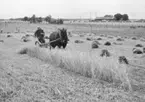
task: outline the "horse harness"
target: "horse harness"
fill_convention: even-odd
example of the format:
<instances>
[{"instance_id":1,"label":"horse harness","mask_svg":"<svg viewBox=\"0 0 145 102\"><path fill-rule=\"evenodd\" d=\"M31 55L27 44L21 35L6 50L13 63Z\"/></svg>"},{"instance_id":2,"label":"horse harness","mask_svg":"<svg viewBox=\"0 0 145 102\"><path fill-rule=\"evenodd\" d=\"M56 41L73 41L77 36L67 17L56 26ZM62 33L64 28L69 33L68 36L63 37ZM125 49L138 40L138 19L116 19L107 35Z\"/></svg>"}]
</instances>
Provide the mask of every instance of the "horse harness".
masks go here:
<instances>
[{"instance_id":1,"label":"horse harness","mask_svg":"<svg viewBox=\"0 0 145 102\"><path fill-rule=\"evenodd\" d=\"M58 33L60 38L58 38L55 40L49 42L49 44L59 40L63 41L62 40L61 32L59 31Z\"/></svg>"},{"instance_id":2,"label":"horse harness","mask_svg":"<svg viewBox=\"0 0 145 102\"><path fill-rule=\"evenodd\" d=\"M56 39L57 40L50 41L47 43L42 44L41 42L41 44L37 41L36 40L35 45L38 43L40 47L44 47L42 46L46 47L50 46L50 44L59 40L63 41L62 40L61 32L59 30L58 34L59 33L60 38Z\"/></svg>"}]
</instances>

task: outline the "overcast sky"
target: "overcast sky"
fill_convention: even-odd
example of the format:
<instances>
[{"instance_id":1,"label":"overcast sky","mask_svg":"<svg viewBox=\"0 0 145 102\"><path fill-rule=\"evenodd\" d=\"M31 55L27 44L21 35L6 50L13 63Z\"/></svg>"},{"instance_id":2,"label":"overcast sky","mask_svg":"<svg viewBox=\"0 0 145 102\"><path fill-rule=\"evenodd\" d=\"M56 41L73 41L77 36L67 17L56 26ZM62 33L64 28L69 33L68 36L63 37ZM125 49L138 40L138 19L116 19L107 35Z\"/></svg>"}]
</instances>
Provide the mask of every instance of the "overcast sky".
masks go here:
<instances>
[{"instance_id":1,"label":"overcast sky","mask_svg":"<svg viewBox=\"0 0 145 102\"><path fill-rule=\"evenodd\" d=\"M130 18L145 18L145 0L0 0L0 18L13 18L17 17L32 16L34 13L36 16L40 16L44 17L50 14L52 17L56 18L60 17L58 18L86 18L86 17L90 18L90 14L93 19L96 16L103 16L106 14L110 14L114 15L116 13L120 13L124 14L126 13L128 14Z\"/></svg>"}]
</instances>

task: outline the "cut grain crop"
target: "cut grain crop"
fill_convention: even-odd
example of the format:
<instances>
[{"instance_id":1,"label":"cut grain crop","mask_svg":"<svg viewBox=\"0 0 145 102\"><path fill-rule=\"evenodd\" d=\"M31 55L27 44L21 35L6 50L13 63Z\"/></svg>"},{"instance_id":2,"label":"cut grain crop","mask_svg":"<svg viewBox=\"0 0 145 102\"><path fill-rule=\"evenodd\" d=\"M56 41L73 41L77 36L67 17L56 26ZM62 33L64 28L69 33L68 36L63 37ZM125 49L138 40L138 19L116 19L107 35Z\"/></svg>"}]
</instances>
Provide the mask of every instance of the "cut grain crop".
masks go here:
<instances>
[{"instance_id":1,"label":"cut grain crop","mask_svg":"<svg viewBox=\"0 0 145 102\"><path fill-rule=\"evenodd\" d=\"M92 44L92 48L94 49L95 48L99 48L98 44L99 45L101 44L97 41L93 41Z\"/></svg>"},{"instance_id":2,"label":"cut grain crop","mask_svg":"<svg viewBox=\"0 0 145 102\"><path fill-rule=\"evenodd\" d=\"M141 44L138 44L134 46L138 47L143 47L143 45Z\"/></svg>"},{"instance_id":3,"label":"cut grain crop","mask_svg":"<svg viewBox=\"0 0 145 102\"><path fill-rule=\"evenodd\" d=\"M19 51L19 53L22 52L26 52L29 56L37 58L45 62L61 68L64 68L76 73L79 73L84 76L98 79L113 83L117 83L119 82L123 84L128 86L128 88L131 88L130 82L128 77L127 66L120 64L117 57L104 57L91 55L89 52L82 52L71 50L54 49L52 50L44 49L36 47L32 47L34 48L25 48Z\"/></svg>"},{"instance_id":4,"label":"cut grain crop","mask_svg":"<svg viewBox=\"0 0 145 102\"><path fill-rule=\"evenodd\" d=\"M120 41L124 41L124 39L122 38L118 38L115 40Z\"/></svg>"},{"instance_id":5,"label":"cut grain crop","mask_svg":"<svg viewBox=\"0 0 145 102\"><path fill-rule=\"evenodd\" d=\"M103 50L102 50L100 55L101 57L105 56L106 57L110 57L111 55L109 51L105 49Z\"/></svg>"},{"instance_id":6,"label":"cut grain crop","mask_svg":"<svg viewBox=\"0 0 145 102\"><path fill-rule=\"evenodd\" d=\"M75 43L84 43L84 41L79 40L75 40Z\"/></svg>"},{"instance_id":7,"label":"cut grain crop","mask_svg":"<svg viewBox=\"0 0 145 102\"><path fill-rule=\"evenodd\" d=\"M109 46L111 46L111 42L108 41L104 43L104 45Z\"/></svg>"}]
</instances>

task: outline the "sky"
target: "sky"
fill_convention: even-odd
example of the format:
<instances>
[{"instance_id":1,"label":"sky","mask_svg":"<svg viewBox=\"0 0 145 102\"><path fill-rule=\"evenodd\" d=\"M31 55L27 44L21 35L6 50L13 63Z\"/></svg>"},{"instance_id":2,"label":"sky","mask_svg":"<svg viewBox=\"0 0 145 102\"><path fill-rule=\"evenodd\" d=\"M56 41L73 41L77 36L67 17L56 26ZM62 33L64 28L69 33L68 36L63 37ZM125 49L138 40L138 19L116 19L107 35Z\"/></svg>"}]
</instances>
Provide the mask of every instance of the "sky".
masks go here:
<instances>
[{"instance_id":1,"label":"sky","mask_svg":"<svg viewBox=\"0 0 145 102\"><path fill-rule=\"evenodd\" d=\"M20 17L29 16L29 17L33 15L34 14L37 16L46 17L44 16L50 15L55 18L93 18L103 16L107 14L113 15L117 13L126 14L128 14L130 19L144 19L145 17L145 0L0 0L0 19L16 18Z\"/></svg>"}]
</instances>

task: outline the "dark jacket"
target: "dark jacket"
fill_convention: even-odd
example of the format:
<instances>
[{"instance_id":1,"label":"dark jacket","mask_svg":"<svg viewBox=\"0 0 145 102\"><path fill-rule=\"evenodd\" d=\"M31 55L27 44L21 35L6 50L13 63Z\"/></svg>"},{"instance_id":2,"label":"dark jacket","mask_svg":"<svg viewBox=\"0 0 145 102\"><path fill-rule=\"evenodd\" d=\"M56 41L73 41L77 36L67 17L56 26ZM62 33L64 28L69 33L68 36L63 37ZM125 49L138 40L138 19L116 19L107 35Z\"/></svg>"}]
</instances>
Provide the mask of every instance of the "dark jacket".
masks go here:
<instances>
[{"instance_id":1,"label":"dark jacket","mask_svg":"<svg viewBox=\"0 0 145 102\"><path fill-rule=\"evenodd\" d=\"M44 38L45 34L43 30L42 29L38 29L35 33L34 36L37 37L40 43L45 43L45 39Z\"/></svg>"},{"instance_id":2,"label":"dark jacket","mask_svg":"<svg viewBox=\"0 0 145 102\"><path fill-rule=\"evenodd\" d=\"M43 30L42 29L38 29L35 33L35 37L40 38L44 38L45 34Z\"/></svg>"}]
</instances>

